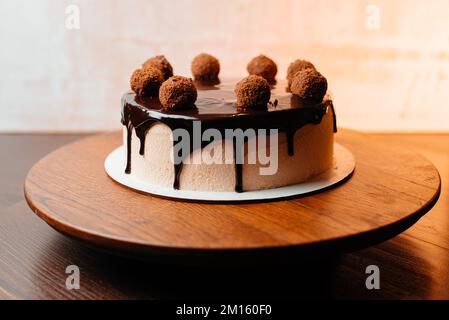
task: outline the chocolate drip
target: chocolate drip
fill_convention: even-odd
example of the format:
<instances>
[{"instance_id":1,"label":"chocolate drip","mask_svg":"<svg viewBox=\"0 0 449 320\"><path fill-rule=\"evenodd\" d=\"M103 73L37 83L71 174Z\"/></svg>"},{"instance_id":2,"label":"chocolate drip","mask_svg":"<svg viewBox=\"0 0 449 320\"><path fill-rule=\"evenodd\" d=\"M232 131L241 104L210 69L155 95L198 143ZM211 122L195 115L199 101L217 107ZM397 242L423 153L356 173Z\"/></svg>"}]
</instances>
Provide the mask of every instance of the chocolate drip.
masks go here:
<instances>
[{"instance_id":1,"label":"chocolate drip","mask_svg":"<svg viewBox=\"0 0 449 320\"><path fill-rule=\"evenodd\" d=\"M244 137L243 145L241 146L238 145L236 136L233 139L234 166L235 164L235 192L241 193L243 190L243 157L244 150L243 149L245 144L248 140L247 137ZM241 147L240 151L236 148Z\"/></svg>"},{"instance_id":2,"label":"chocolate drip","mask_svg":"<svg viewBox=\"0 0 449 320\"><path fill-rule=\"evenodd\" d=\"M183 162L179 162L181 163L174 164L174 179L173 188L177 190L179 189L180 183L180 175L182 170L183 164Z\"/></svg>"},{"instance_id":3,"label":"chocolate drip","mask_svg":"<svg viewBox=\"0 0 449 320\"><path fill-rule=\"evenodd\" d=\"M131 142L132 130L132 126L131 122L128 122L126 126L127 128L127 159L125 171L126 174L130 174L131 172Z\"/></svg>"},{"instance_id":4,"label":"chocolate drip","mask_svg":"<svg viewBox=\"0 0 449 320\"><path fill-rule=\"evenodd\" d=\"M139 97L132 93L125 94L122 99L122 123L127 129L127 160L125 173L129 174L131 170L131 138L133 129L140 142L139 155L145 155L145 140L148 130L156 123L166 124L172 131L178 128L186 129L190 136L190 149L191 153L195 148L203 148L213 141L201 143L200 147L193 144L195 132L193 122L201 121L200 139L206 129L213 128L219 130L223 138L227 129L254 129L257 133L257 129L276 129L280 132L285 132L287 136L288 155L294 156L294 134L301 128L308 124L319 124L330 108L333 114L333 131L337 131L336 118L332 101L325 97L321 103L307 101L284 91L285 84L281 83L272 87L272 93L271 100L278 102L268 104L268 111L260 111L238 112L235 107L235 97L233 91L234 82L225 82L216 86L200 87L195 109L187 111L174 113L169 111L162 110L158 98L145 98ZM237 159L236 142L235 136L233 140L235 168L235 192L243 192L242 171L242 159ZM180 178L184 161L178 163L174 162L174 176L173 187L178 190L180 186ZM173 141L173 147L178 142Z\"/></svg>"},{"instance_id":5,"label":"chocolate drip","mask_svg":"<svg viewBox=\"0 0 449 320\"><path fill-rule=\"evenodd\" d=\"M242 179L243 173L242 175L243 170L242 165L241 163L236 163L235 166L235 181L236 179L235 186L235 192L239 193L243 192L243 183Z\"/></svg>"},{"instance_id":6,"label":"chocolate drip","mask_svg":"<svg viewBox=\"0 0 449 320\"><path fill-rule=\"evenodd\" d=\"M331 108L333 116L333 132L336 133L337 133L337 125L336 114L334 108L333 103L331 100L329 106Z\"/></svg>"},{"instance_id":7,"label":"chocolate drip","mask_svg":"<svg viewBox=\"0 0 449 320\"><path fill-rule=\"evenodd\" d=\"M140 155L144 155L145 151L145 141L148 130L158 121L153 119L149 119L135 127L136 134L139 139L140 143L139 152Z\"/></svg>"}]
</instances>

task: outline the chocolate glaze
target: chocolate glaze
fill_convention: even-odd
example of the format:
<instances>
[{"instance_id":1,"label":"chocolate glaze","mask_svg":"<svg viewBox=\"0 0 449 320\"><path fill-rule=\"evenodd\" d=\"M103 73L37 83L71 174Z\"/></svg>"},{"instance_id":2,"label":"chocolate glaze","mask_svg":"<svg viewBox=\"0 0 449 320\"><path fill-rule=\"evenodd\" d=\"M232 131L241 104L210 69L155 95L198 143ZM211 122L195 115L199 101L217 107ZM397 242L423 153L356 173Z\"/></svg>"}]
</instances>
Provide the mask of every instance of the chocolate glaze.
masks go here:
<instances>
[{"instance_id":1,"label":"chocolate glaze","mask_svg":"<svg viewBox=\"0 0 449 320\"><path fill-rule=\"evenodd\" d=\"M238 81L228 81L213 85L204 84L196 85L198 89L198 98L196 102L196 107L192 110L179 112L164 111L157 97L143 98L131 93L124 94L122 98L122 123L127 129L127 159L125 173L129 174L131 170L131 138L133 128L140 141L139 154L143 156L145 151L145 142L146 134L153 124L162 123L168 126L172 131L178 128L184 128L193 138L193 123L201 120L201 133L210 128L214 128L220 131L223 137L225 129L255 129L276 129L280 132L285 132L287 136L288 153L291 157L294 153L294 133L307 124L319 124L328 110L332 109L333 117L334 132L337 131L336 118L332 102L327 96L319 104L304 100L285 91L286 84L281 81L272 87L271 96L267 111L254 111L238 112L235 105L234 85ZM235 162L236 183L235 192L242 192L242 165ZM174 165L175 178L173 184L174 189L179 189L180 177L182 169L182 162ZM203 148L210 142L202 142L200 146L194 146L191 138L191 151L198 147ZM236 142L234 138L234 160L236 160ZM173 141L174 145L179 141Z\"/></svg>"}]
</instances>

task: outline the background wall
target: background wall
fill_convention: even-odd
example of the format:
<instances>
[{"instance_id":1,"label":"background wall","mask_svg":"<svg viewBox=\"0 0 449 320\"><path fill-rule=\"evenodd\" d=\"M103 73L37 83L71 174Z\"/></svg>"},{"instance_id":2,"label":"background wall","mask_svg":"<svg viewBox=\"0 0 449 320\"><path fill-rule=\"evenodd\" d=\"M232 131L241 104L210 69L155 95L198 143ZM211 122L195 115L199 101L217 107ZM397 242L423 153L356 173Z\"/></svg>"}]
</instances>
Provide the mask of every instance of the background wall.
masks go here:
<instances>
[{"instance_id":1,"label":"background wall","mask_svg":"<svg viewBox=\"0 0 449 320\"><path fill-rule=\"evenodd\" d=\"M157 54L165 54L172 63L177 74L189 75L190 60L199 52L206 51L218 56L222 65L222 76L242 77L246 74L245 67L250 58L260 53L269 54L277 63L283 78L289 62L299 57L310 59L327 78L333 92L340 125L363 130L422 130L426 131L449 130L449 0L347 0L307 0L299 1L228 0L224 1L198 0L187 1L151 0L80 0L66 1L44 0L0 0L0 110L0 131L55 131L119 129L120 96L127 89L130 72L148 57ZM72 29L74 8L79 9L80 29Z\"/></svg>"}]
</instances>

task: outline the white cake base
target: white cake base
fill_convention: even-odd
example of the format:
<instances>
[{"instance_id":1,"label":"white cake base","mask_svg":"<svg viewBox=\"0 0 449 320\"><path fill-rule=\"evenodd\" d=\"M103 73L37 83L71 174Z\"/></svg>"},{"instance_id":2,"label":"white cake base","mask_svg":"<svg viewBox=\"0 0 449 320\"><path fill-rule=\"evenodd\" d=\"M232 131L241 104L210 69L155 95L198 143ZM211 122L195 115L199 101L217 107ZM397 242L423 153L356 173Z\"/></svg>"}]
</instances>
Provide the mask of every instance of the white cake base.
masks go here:
<instances>
[{"instance_id":1,"label":"white cake base","mask_svg":"<svg viewBox=\"0 0 449 320\"><path fill-rule=\"evenodd\" d=\"M125 148L122 146L111 152L104 162L105 169L108 175L117 182L130 188L153 195L177 199L207 201L230 201L235 202L261 200L269 200L302 195L321 190L336 184L350 176L353 172L355 168L355 160L351 152L335 142L334 147L334 165L328 170L302 183L278 188L244 192L240 193L232 192L221 192L178 190L160 186L136 179L131 175L124 173L125 163Z\"/></svg>"}]
</instances>

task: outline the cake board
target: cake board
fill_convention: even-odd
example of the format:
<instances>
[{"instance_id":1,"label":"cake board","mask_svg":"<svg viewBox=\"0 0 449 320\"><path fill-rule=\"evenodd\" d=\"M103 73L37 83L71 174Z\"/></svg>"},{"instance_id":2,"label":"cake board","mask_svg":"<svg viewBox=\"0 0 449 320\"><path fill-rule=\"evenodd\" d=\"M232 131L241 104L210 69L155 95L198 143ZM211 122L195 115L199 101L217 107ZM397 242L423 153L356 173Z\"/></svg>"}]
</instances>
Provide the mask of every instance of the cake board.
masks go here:
<instances>
[{"instance_id":1,"label":"cake board","mask_svg":"<svg viewBox=\"0 0 449 320\"><path fill-rule=\"evenodd\" d=\"M314 175L302 183L275 188L241 192L196 191L179 189L178 191L172 187L161 187L150 182L136 179L130 174L126 174L124 169L126 166L126 154L125 147L121 146L110 153L105 160L105 170L112 179L121 184L134 190L157 196L178 200L212 202L245 202L275 200L283 199L310 194L314 192L319 192L345 181L351 176L355 168L355 160L351 152L339 144L334 144L333 162L331 167L327 170L319 174Z\"/></svg>"},{"instance_id":2,"label":"cake board","mask_svg":"<svg viewBox=\"0 0 449 320\"><path fill-rule=\"evenodd\" d=\"M28 174L25 183L25 196L29 205L36 214L56 230L71 237L99 248L134 257L173 263L239 263L264 263L281 262L351 251L369 246L391 238L410 227L436 203L440 193L440 178L437 170L429 161L414 152L377 139L369 135L342 129L336 136L336 141L353 153L357 161L357 169L349 180L331 189L303 197L248 203L203 203L172 200L140 193L118 184L109 177L103 167L105 159L110 152L122 144L121 132L106 133L81 140L54 151L35 164Z\"/></svg>"}]
</instances>

